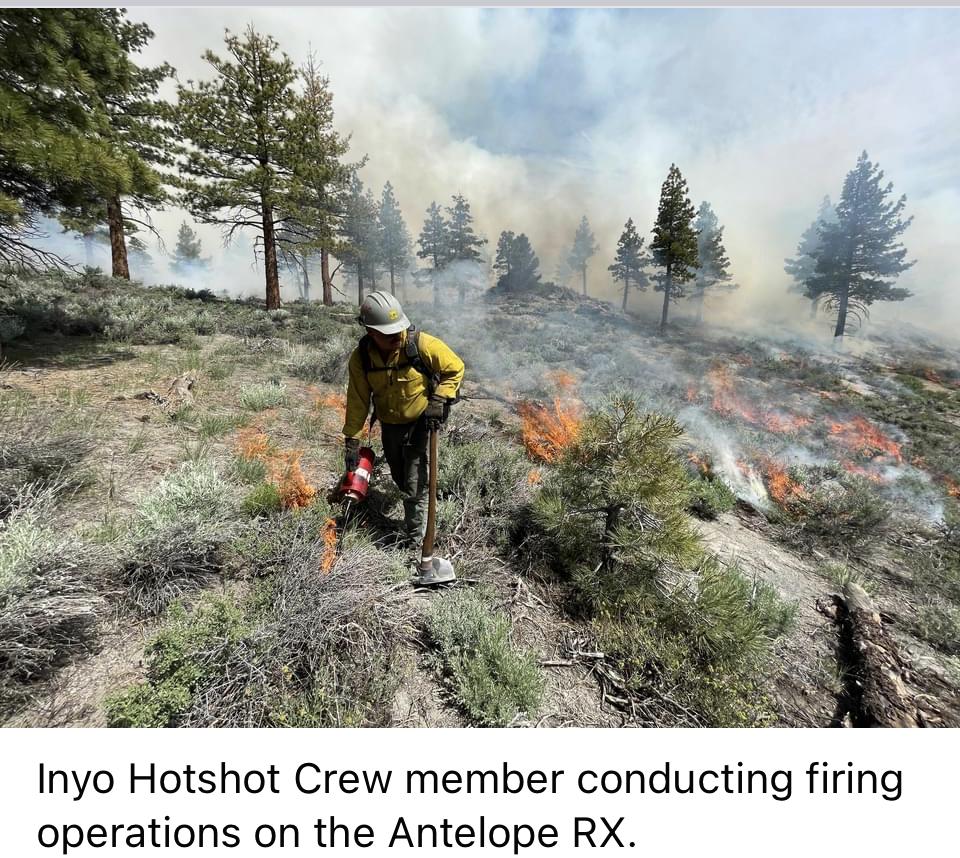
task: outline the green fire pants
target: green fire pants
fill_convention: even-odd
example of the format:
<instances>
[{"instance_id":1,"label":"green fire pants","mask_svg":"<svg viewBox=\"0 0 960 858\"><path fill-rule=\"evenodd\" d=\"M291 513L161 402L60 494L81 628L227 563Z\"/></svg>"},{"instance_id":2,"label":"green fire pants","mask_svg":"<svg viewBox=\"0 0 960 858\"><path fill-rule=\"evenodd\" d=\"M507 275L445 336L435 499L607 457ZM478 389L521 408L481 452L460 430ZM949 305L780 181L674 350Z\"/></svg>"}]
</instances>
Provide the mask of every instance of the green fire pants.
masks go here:
<instances>
[{"instance_id":1,"label":"green fire pants","mask_svg":"<svg viewBox=\"0 0 960 858\"><path fill-rule=\"evenodd\" d=\"M392 478L402 494L404 510L404 532L408 547L418 548L425 534L429 499L428 484L428 433L423 418L410 423L402 424L389 424L381 422L382 441L385 457L389 466Z\"/></svg>"}]
</instances>

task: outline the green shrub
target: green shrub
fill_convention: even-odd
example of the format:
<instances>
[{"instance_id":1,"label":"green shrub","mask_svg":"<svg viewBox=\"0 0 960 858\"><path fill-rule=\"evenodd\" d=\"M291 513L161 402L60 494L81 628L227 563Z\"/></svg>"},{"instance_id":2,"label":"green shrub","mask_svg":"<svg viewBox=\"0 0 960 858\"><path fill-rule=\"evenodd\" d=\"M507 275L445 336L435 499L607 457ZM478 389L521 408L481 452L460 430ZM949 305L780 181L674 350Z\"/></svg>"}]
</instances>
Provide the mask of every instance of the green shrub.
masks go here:
<instances>
[{"instance_id":1,"label":"green shrub","mask_svg":"<svg viewBox=\"0 0 960 858\"><path fill-rule=\"evenodd\" d=\"M242 386L240 393L240 402L243 408L252 411L260 411L270 408L277 407L285 403L287 396L287 389L285 385L270 382L266 383L256 383Z\"/></svg>"},{"instance_id":2,"label":"green shrub","mask_svg":"<svg viewBox=\"0 0 960 858\"><path fill-rule=\"evenodd\" d=\"M129 526L120 560L118 574L128 600L143 614L155 615L163 611L174 599L202 585L222 569L223 551L235 528L238 506L233 488L220 475L208 460L184 464L165 478L140 502Z\"/></svg>"},{"instance_id":3,"label":"green shrub","mask_svg":"<svg viewBox=\"0 0 960 858\"><path fill-rule=\"evenodd\" d=\"M264 482L268 471L266 464L262 461L258 459L251 459L241 456L236 456L233 460L231 467L231 471L234 478L241 482L249 485L258 484Z\"/></svg>"},{"instance_id":4,"label":"green shrub","mask_svg":"<svg viewBox=\"0 0 960 858\"><path fill-rule=\"evenodd\" d=\"M264 516L280 511L282 507L282 500L279 488L275 484L263 482L253 488L242 501L241 508L248 515L252 517Z\"/></svg>"},{"instance_id":5,"label":"green shrub","mask_svg":"<svg viewBox=\"0 0 960 858\"><path fill-rule=\"evenodd\" d=\"M173 605L163 626L146 648L148 668L146 681L108 697L104 703L108 725L114 727L171 727L190 708L196 688L219 675L236 647L251 631L241 607L227 597L203 597L191 614L181 605Z\"/></svg>"},{"instance_id":6,"label":"green shrub","mask_svg":"<svg viewBox=\"0 0 960 858\"><path fill-rule=\"evenodd\" d=\"M718 477L697 479L692 482L689 509L693 514L703 519L716 519L720 515L733 509L736 503L736 496L723 480Z\"/></svg>"},{"instance_id":7,"label":"green shrub","mask_svg":"<svg viewBox=\"0 0 960 858\"><path fill-rule=\"evenodd\" d=\"M482 725L502 726L510 723L519 716L532 716L539 706L543 690L543 682L533 653L518 651L510 642L510 623L506 615L492 610L485 595L476 591L456 591L438 598L432 605L427 628L438 649L443 666L449 677L454 696L470 718Z\"/></svg>"}]
</instances>

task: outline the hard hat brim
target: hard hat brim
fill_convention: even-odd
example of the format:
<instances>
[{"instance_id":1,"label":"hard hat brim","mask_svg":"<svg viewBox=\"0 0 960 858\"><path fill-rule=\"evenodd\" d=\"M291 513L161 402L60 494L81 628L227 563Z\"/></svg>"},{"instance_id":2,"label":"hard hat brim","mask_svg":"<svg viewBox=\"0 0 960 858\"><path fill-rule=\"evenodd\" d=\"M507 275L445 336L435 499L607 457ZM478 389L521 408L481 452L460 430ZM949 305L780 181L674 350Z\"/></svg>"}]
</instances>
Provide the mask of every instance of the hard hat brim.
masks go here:
<instances>
[{"instance_id":1,"label":"hard hat brim","mask_svg":"<svg viewBox=\"0 0 960 858\"><path fill-rule=\"evenodd\" d=\"M390 335L398 333L409 328L410 324L405 314L401 314L400 318L395 321L385 324L380 325L374 324L365 324L366 328L375 330L385 335Z\"/></svg>"}]
</instances>

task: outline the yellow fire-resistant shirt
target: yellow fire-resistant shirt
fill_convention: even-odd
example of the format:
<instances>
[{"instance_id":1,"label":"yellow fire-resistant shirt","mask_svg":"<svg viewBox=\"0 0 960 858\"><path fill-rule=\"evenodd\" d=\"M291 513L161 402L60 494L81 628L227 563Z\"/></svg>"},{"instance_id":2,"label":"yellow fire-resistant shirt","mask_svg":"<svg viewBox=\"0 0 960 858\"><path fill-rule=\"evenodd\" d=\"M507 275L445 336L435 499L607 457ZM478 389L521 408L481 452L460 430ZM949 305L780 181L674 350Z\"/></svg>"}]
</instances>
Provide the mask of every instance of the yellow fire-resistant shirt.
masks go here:
<instances>
[{"instance_id":1,"label":"yellow fire-resistant shirt","mask_svg":"<svg viewBox=\"0 0 960 858\"><path fill-rule=\"evenodd\" d=\"M412 422L421 416L428 404L428 382L426 377L409 363L404 350L408 334L404 334L399 348L383 359L378 348L370 341L369 346L370 365L375 371L365 375L359 345L350 356L345 423L342 431L346 437L355 438L360 436L368 414L370 402L372 398L377 418L387 424L399 424ZM426 367L438 377L437 395L453 399L464 377L464 362L440 339L421 332L418 339L419 353Z\"/></svg>"}]
</instances>

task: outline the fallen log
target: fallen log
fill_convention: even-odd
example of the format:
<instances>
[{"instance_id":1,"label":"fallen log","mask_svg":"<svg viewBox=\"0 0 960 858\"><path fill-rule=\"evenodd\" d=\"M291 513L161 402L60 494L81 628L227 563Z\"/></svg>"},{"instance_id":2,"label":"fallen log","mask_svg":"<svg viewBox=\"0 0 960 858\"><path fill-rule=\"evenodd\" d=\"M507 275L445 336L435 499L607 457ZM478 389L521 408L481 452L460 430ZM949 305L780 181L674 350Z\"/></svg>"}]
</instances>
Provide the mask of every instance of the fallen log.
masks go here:
<instances>
[{"instance_id":1,"label":"fallen log","mask_svg":"<svg viewBox=\"0 0 960 858\"><path fill-rule=\"evenodd\" d=\"M854 720L864 726L891 727L912 727L923 726L923 719L912 699L904 680L907 671L896 645L885 629L879 612L864 589L856 583L848 583L844 588L844 597L855 672L860 686L859 717Z\"/></svg>"}]
</instances>

